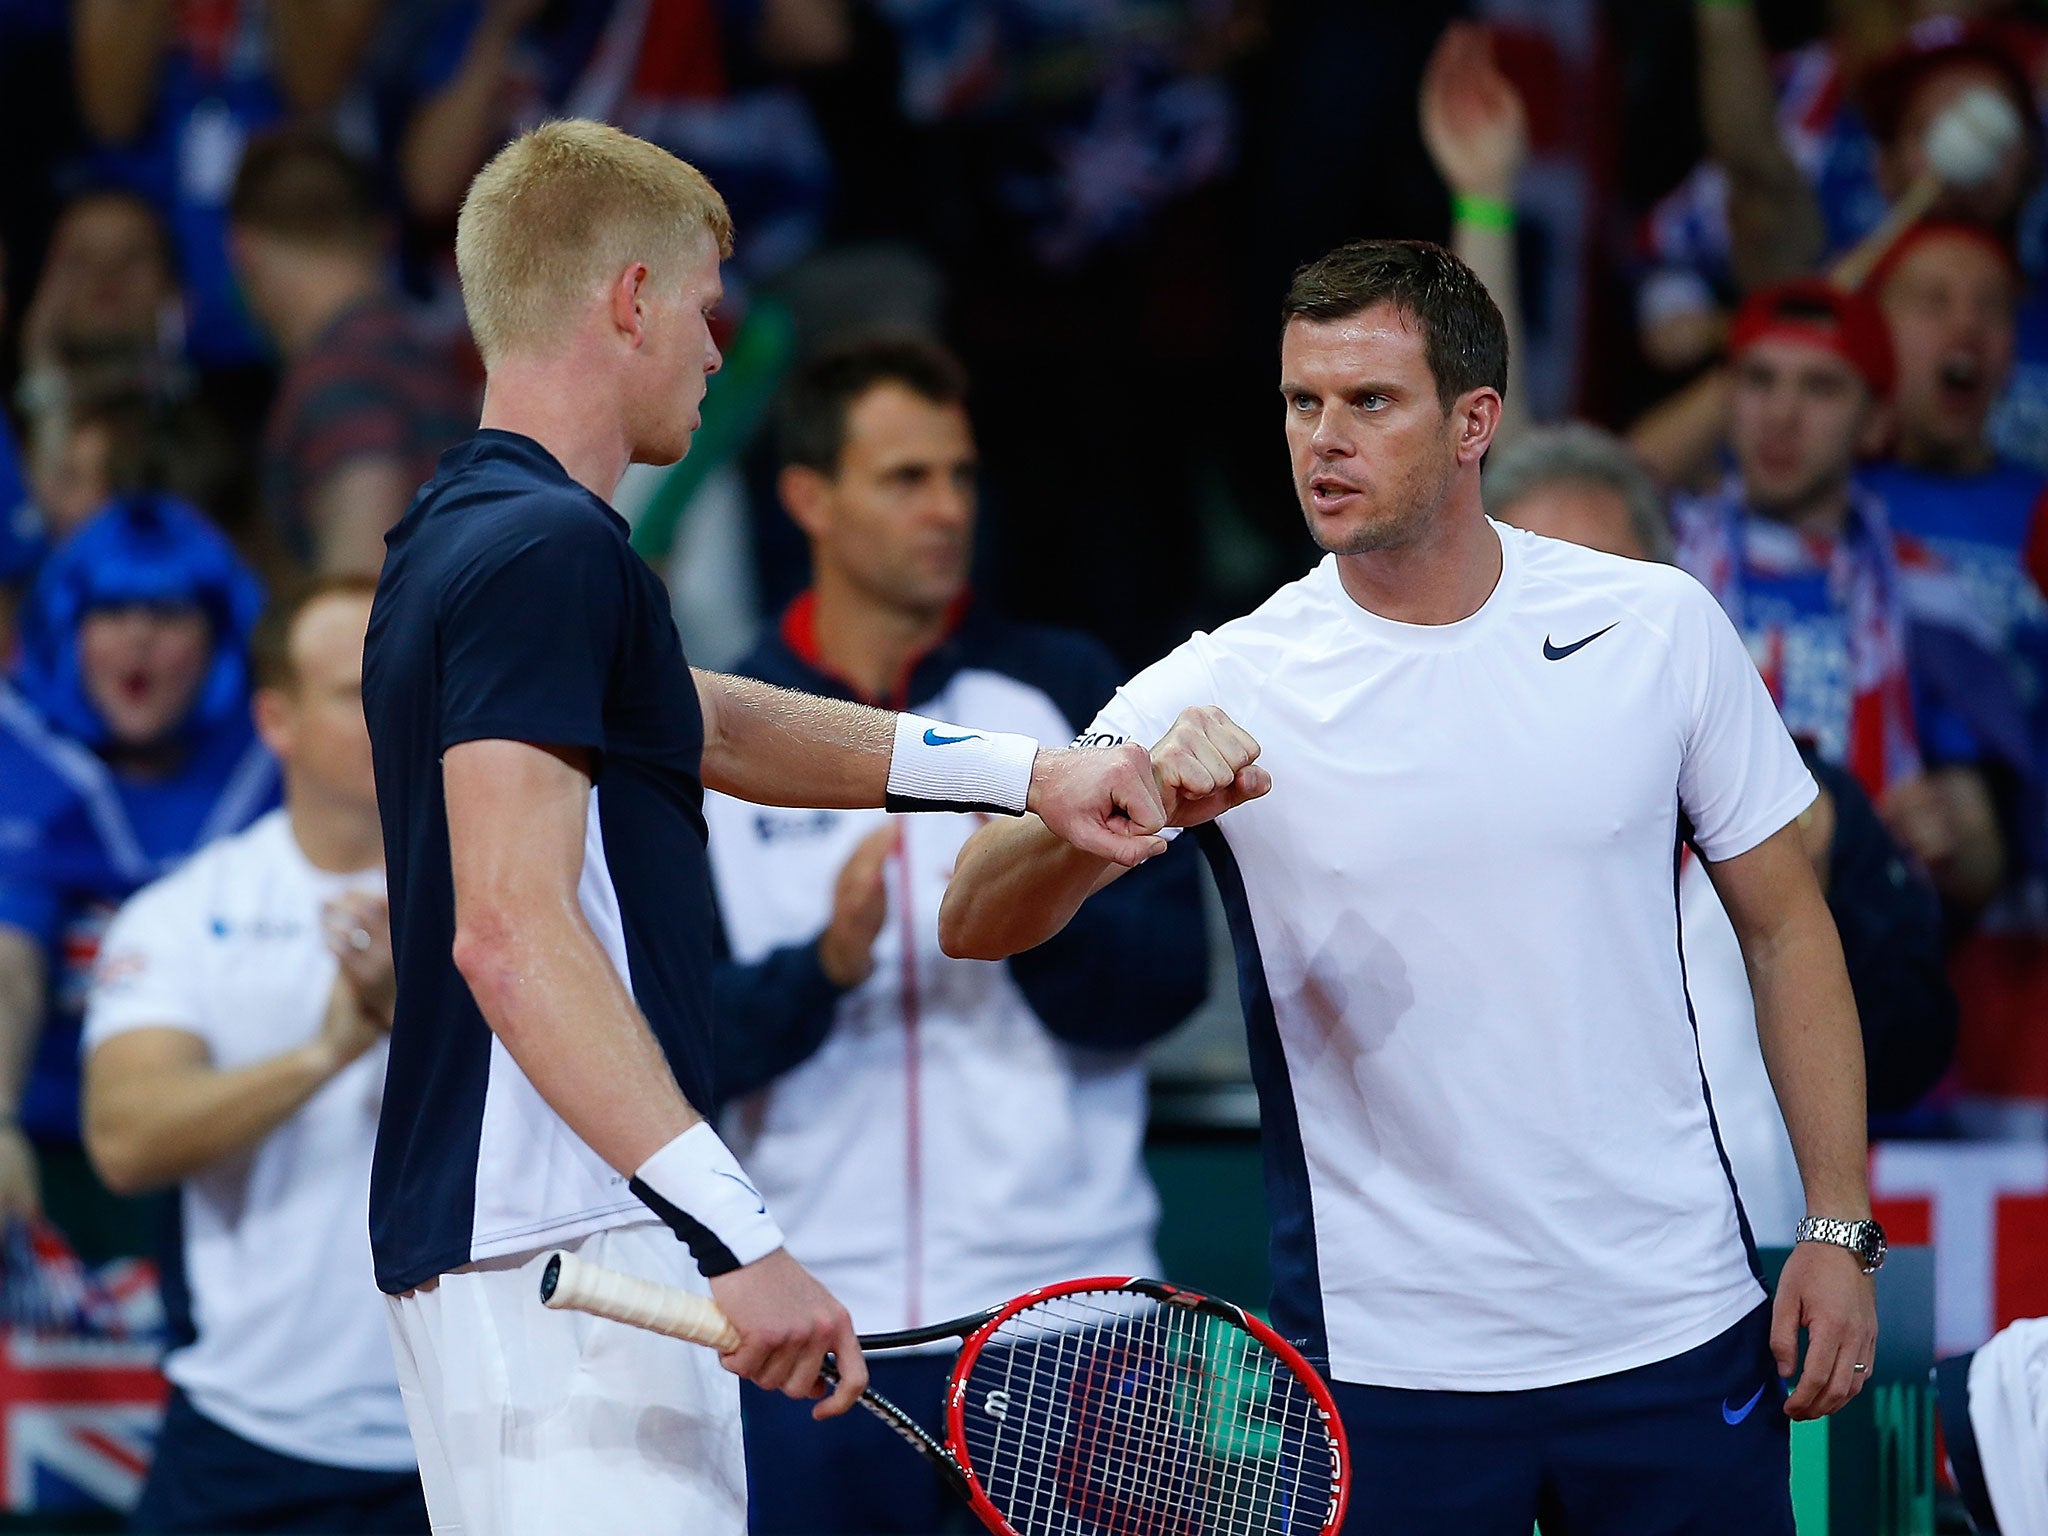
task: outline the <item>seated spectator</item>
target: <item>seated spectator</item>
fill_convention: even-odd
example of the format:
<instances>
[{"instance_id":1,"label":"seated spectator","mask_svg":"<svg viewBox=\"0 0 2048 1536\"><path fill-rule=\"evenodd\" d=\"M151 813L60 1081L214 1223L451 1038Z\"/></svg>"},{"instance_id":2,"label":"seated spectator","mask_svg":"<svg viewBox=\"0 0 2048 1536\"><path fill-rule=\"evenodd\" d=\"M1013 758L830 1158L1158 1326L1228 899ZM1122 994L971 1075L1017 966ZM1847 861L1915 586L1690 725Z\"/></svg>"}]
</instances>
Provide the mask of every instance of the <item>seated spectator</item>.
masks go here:
<instances>
[{"instance_id":1,"label":"seated spectator","mask_svg":"<svg viewBox=\"0 0 2048 1536\"><path fill-rule=\"evenodd\" d=\"M733 1093L723 1128L766 1199L785 1216L788 1245L868 1330L908 1328L960 1314L1060 1276L1148 1271L1158 1203L1141 1162L1147 1092L1139 1049L1178 1024L1205 994L1204 933L1192 847L1179 848L1106 890L1054 941L1004 963L949 959L938 946L937 910L959 848L984 818L970 814L902 819L877 811L772 810L713 794L705 798L713 876L734 958L717 975L720 1091ZM1100 645L1076 634L1009 623L973 601L966 587L976 514L976 452L958 363L925 342L876 341L822 356L795 376L784 399L782 501L810 542L815 580L738 670L776 684L1056 740L1072 738L1116 687L1120 670ZM813 1425L807 1404L749 1391L744 1404L754 1532L934 1530L947 1524L951 1505L938 1479L883 1466L889 1430L873 1421ZM878 1389L935 1421L950 1355L943 1351L871 1360Z\"/></svg>"},{"instance_id":2,"label":"seated spectator","mask_svg":"<svg viewBox=\"0 0 2048 1536\"><path fill-rule=\"evenodd\" d=\"M32 298L23 316L21 404L39 437L43 423L62 423L64 411L81 399L133 392L152 398L168 398L184 392L184 310L169 232L151 205L136 193L102 186L73 196L59 215Z\"/></svg>"},{"instance_id":3,"label":"seated spectator","mask_svg":"<svg viewBox=\"0 0 2048 1536\"><path fill-rule=\"evenodd\" d=\"M377 0L327 0L318 4L183 4L170 0L77 0L72 9L77 98L88 130L99 146L87 161L93 175L134 189L160 211L171 227L187 302L191 357L204 370L260 364L262 347L240 306L226 256L226 203L248 135L282 119L321 121L330 116L352 89L382 8Z\"/></svg>"},{"instance_id":4,"label":"seated spectator","mask_svg":"<svg viewBox=\"0 0 2048 1536\"><path fill-rule=\"evenodd\" d=\"M1869 301L1809 280L1760 291L1744 305L1731 332L1733 471L1715 494L1681 497L1674 507L1679 563L1712 590L1744 637L1794 737L1855 776L1879 808L1889 828L1927 868L1948 901L1969 911L1981 907L1998 887L2003 863L1998 828L1983 777L1962 763L1924 769L1907 662L1907 617L1896 556L1882 504L1853 480L1859 455L1876 448L1896 369L1883 318Z\"/></svg>"},{"instance_id":5,"label":"seated spectator","mask_svg":"<svg viewBox=\"0 0 2048 1536\"><path fill-rule=\"evenodd\" d=\"M121 901L216 836L237 830L276 802L276 766L253 734L247 711L246 646L262 598L259 585L219 532L192 510L161 496L118 500L46 560L24 610L21 653L8 687L0 688L0 1120L0 1213L35 1210L40 1199L28 1138L54 1156L75 1159L78 1145L78 1028L89 974L106 921Z\"/></svg>"},{"instance_id":6,"label":"seated spectator","mask_svg":"<svg viewBox=\"0 0 2048 1536\"><path fill-rule=\"evenodd\" d=\"M331 581L267 615L255 642L257 730L282 765L285 806L206 848L125 903L107 931L86 1017L84 1118L87 1149L107 1186L126 1195L176 1184L181 1214L167 1268L185 1281L173 1294L172 1392L132 1531L306 1530L426 1533L428 1522L367 1241L368 1184L395 983L384 900L380 833L360 691L361 655L374 583L360 576Z\"/></svg>"},{"instance_id":7,"label":"seated spectator","mask_svg":"<svg viewBox=\"0 0 2048 1536\"><path fill-rule=\"evenodd\" d=\"M1854 778L1807 753L1822 793L1799 821L1842 940L1863 1033L1868 1097L1874 1114L1903 1111L1925 1095L1948 1067L1955 1043L1956 1007L1944 973L1944 934L1937 895L1887 833ZM1752 1231L1760 1244L1783 1245L1807 1208L1788 1136L1760 1054L1746 964L1731 924L1699 859L1682 854L1680 896L1686 979L1717 1124ZM1592 426L1574 425L1540 431L1487 462L1484 489L1489 514L1516 526L1629 558L1671 561L1674 546L1660 493L1623 444Z\"/></svg>"},{"instance_id":8,"label":"seated spectator","mask_svg":"<svg viewBox=\"0 0 2048 1536\"><path fill-rule=\"evenodd\" d=\"M392 291L384 272L383 231L369 174L329 137L288 130L253 142L238 175L230 208L233 259L250 307L288 362L266 432L263 480L267 512L290 553L314 571L377 573L383 562L385 533L400 517L441 451L475 429L474 393L460 375L449 347L429 335Z\"/></svg>"}]
</instances>

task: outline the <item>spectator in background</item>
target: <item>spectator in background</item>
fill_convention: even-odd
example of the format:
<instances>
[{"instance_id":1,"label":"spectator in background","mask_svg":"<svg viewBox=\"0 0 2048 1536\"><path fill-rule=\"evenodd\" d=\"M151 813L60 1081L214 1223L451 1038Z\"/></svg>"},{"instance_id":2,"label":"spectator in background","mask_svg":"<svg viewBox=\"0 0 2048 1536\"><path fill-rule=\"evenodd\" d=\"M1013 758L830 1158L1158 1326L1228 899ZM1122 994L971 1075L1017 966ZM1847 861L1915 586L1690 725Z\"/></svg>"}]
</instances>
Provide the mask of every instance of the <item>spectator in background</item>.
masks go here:
<instances>
[{"instance_id":1,"label":"spectator in background","mask_svg":"<svg viewBox=\"0 0 2048 1536\"><path fill-rule=\"evenodd\" d=\"M331 117L353 85L382 8L378 0L233 0L195 5L171 0L75 0L72 10L77 96L88 130L99 146L87 162L96 176L134 189L162 213L172 231L187 300L190 356L204 370L260 364L262 347L238 301L226 253L226 205L247 136L282 119L317 121Z\"/></svg>"},{"instance_id":2,"label":"spectator in background","mask_svg":"<svg viewBox=\"0 0 2048 1536\"><path fill-rule=\"evenodd\" d=\"M22 523L30 560L36 560L114 493L161 489L196 504L227 527L239 527L241 460L220 421L195 398L184 352L184 311L166 227L148 204L127 190L101 188L78 194L64 206L21 328L22 374L18 395L27 427L26 448L35 509Z\"/></svg>"},{"instance_id":3,"label":"spectator in background","mask_svg":"<svg viewBox=\"0 0 2048 1536\"><path fill-rule=\"evenodd\" d=\"M1779 279L1815 261L1841 262L1846 286L1859 286L1875 253L1868 244L1892 205L1908 198L1942 216L1978 221L2033 254L2030 286L2020 312L2018 364L1995 416L1994 434L2006 453L2048 471L2048 297L2042 290L2041 253L2048 250L2048 198L2041 197L2043 128L2028 72L2048 61L2048 33L2010 14L1972 21L1953 15L1928 15L1863 70L1847 73L1830 45L1818 44L1787 61L1775 126L1767 113L1769 77L1759 30L1749 6L1699 2L1704 117L1716 162L1704 166L1653 213L1646 232L1653 265L1640 293L1639 322L1646 355L1673 372L1695 367L1717 351L1724 333L1725 306L1745 285ZM1665 424L1668 433L1689 416L1697 426L1670 442L1636 443L1668 482L1691 484L1718 442L1724 381L1718 371L1681 394ZM1930 177L1931 130L1961 109L1975 125L1949 138L1979 145L1969 179Z\"/></svg>"},{"instance_id":4,"label":"spectator in background","mask_svg":"<svg viewBox=\"0 0 2048 1536\"><path fill-rule=\"evenodd\" d=\"M1495 64L1490 35L1476 24L1454 21L1442 33L1426 67L1419 96L1422 137L1432 162L1452 196L1452 249L1478 276L1501 311L1507 331L1512 373L1494 446L1504 449L1526 430L1531 409L1520 386L1527 371L1515 234L1515 185L1527 152L1526 112L1519 92Z\"/></svg>"},{"instance_id":5,"label":"spectator in background","mask_svg":"<svg viewBox=\"0 0 2048 1536\"><path fill-rule=\"evenodd\" d=\"M367 1193L395 981L383 893L382 846L359 684L373 578L333 578L267 615L255 638L256 728L282 766L286 803L239 834L215 842L125 904L107 931L85 1024L85 1136L94 1164L109 1187L125 1194L178 1184L182 1210L166 1269L176 1276L169 1405L131 1531L427 1532L428 1523L367 1242Z\"/></svg>"},{"instance_id":6,"label":"spectator in background","mask_svg":"<svg viewBox=\"0 0 2048 1536\"><path fill-rule=\"evenodd\" d=\"M1943 929L1938 898L1924 877L1912 871L1853 777L1808 752L1806 759L1821 788L1820 799L1798 819L1842 940L1864 1039L1867 1089L1872 1112L1903 1111L1928 1091L1949 1065L1955 1041L1955 1003L1944 975ZM1754 1237L1765 1246L1787 1245L1805 1204L1796 1161L1760 1052L1748 973L1732 925L1697 856L1682 850L1679 891L1686 980L1717 1124ZM1490 515L1519 527L1624 557L1672 562L1675 549L1661 494L1621 441L1591 426L1576 424L1534 432L1488 461L1482 488Z\"/></svg>"},{"instance_id":7,"label":"spectator in background","mask_svg":"<svg viewBox=\"0 0 2048 1536\"><path fill-rule=\"evenodd\" d=\"M62 429L64 412L83 399L131 390L152 398L170 398L185 391L184 312L169 232L152 206L135 192L101 186L78 194L66 203L55 226L34 295L23 317L21 402L39 437Z\"/></svg>"},{"instance_id":8,"label":"spectator in background","mask_svg":"<svg viewBox=\"0 0 2048 1536\"><path fill-rule=\"evenodd\" d=\"M600 119L661 146L702 170L727 199L736 225L749 232L727 272L727 285L781 270L809 250L821 234L830 190L829 157L803 96L778 75L841 56L848 45L848 0L766 0L742 6L707 0L440 0L403 19L401 37L409 73L402 83L403 119L394 133L406 203L415 217L438 228L451 223L471 178L503 143L547 118L569 116Z\"/></svg>"},{"instance_id":9,"label":"spectator in background","mask_svg":"<svg viewBox=\"0 0 2048 1536\"><path fill-rule=\"evenodd\" d=\"M211 414L193 399L159 399L137 390L117 390L72 401L39 440L32 468L34 507L41 540L48 548L60 544L115 497L162 491L211 514L221 524L234 509L242 468L240 456Z\"/></svg>"},{"instance_id":10,"label":"spectator in background","mask_svg":"<svg viewBox=\"0 0 2048 1536\"><path fill-rule=\"evenodd\" d=\"M1879 264L1869 288L1882 304L1898 365L1890 458L1864 467L1859 479L1883 498L1908 577L1904 590L1915 627L1911 648L1918 686L1969 721L1979 745L1999 752L2009 771L2033 779L2048 717L2048 608L2029 566L2048 556L2048 476L2000 456L1987 435L1987 418L2012 369L2019 273L2003 243L1979 225L1926 221L1912 228ZM1980 648L1999 657L2010 686L1990 691L1949 676L1955 665L1930 632L1941 625L1973 634ZM2028 866L2042 862L2037 811L2019 841ZM1945 754L1939 738L1929 737L1922 749L1936 762ZM2000 695L2006 719L1992 718L1989 694Z\"/></svg>"},{"instance_id":11,"label":"spectator in background","mask_svg":"<svg viewBox=\"0 0 2048 1536\"><path fill-rule=\"evenodd\" d=\"M475 401L447 346L427 333L392 291L385 275L383 230L369 173L327 135L287 130L253 140L238 175L230 207L232 256L249 306L288 362L265 435L263 485L267 513L289 553L313 571L376 574L383 564L383 534L397 521L442 450L475 429Z\"/></svg>"},{"instance_id":12,"label":"spectator in background","mask_svg":"<svg viewBox=\"0 0 2048 1536\"><path fill-rule=\"evenodd\" d=\"M262 597L258 583L221 534L198 513L163 496L118 500L46 560L24 610L21 652L9 686L0 690L0 1122L0 1215L31 1211L40 1203L31 1139L48 1155L75 1160L78 1146L78 1032L87 981L105 923L119 903L214 837L238 829L276 802L276 766L253 734L247 711L246 648Z\"/></svg>"},{"instance_id":13,"label":"spectator in background","mask_svg":"<svg viewBox=\"0 0 2048 1536\"><path fill-rule=\"evenodd\" d=\"M1141 1162L1147 1096L1139 1049L1181 1022L1206 991L1205 936L1191 848L1179 848L1115 885L1051 943L1006 962L954 961L938 948L937 911L956 853L984 817L893 818L880 811L773 810L707 794L712 872L733 956L716 978L724 1129L765 1198L784 1218L789 1249L841 1298L863 1330L902 1329L957 1315L1064 1275L1150 1271L1157 1201ZM820 356L790 383L784 409L781 497L810 542L815 582L738 670L782 686L1059 740L1071 738L1115 688L1117 666L1100 646L1076 634L1009 623L973 602L966 584L976 513L976 456L960 366L927 342L879 340ZM886 1443L890 1431L862 1415L815 1425L806 1404L751 1391L744 1399L754 1532L936 1531L953 1511L937 1477L911 1480ZM937 1414L950 1351L876 1358L872 1381L890 1399Z\"/></svg>"},{"instance_id":14,"label":"spectator in background","mask_svg":"<svg viewBox=\"0 0 2048 1536\"><path fill-rule=\"evenodd\" d=\"M1924 620L1938 623L1953 606L2002 663L2008 687L1987 687L1973 674L1954 679L1953 649L1915 635L1914 662L1924 692L1942 688L1980 743L2004 743L2001 804L2013 877L1955 953L1952 972L1963 1007L1959 1115L1968 1130L2040 1132L2048 1089L2048 824L2043 754L2048 752L2048 605L2038 584L2048 567L2048 477L1997 452L1987 421L2013 367L2021 276L2007 246L1983 226L1930 220L1909 231L1878 268L1870 286L1883 305L1900 364L1893 460L1866 468L1862 478L1884 498L1907 564L1951 577L1943 586L1908 580L1909 608L1921 593L1935 594Z\"/></svg>"},{"instance_id":15,"label":"spectator in background","mask_svg":"<svg viewBox=\"0 0 2048 1536\"><path fill-rule=\"evenodd\" d=\"M1716 594L1754 656L1792 735L1853 775L1878 806L1890 830L1919 858L1952 904L1973 912L1990 898L2002 877L2003 860L1992 802L1981 773L1960 763L1925 770L1908 669L1907 618L1896 555L1882 503L1853 481L1859 455L1876 449L1897 372L1883 318L1870 301L1806 280L1763 290L1746 302L1731 331L1733 472L1716 493L1681 497L1674 507L1679 563Z\"/></svg>"}]
</instances>

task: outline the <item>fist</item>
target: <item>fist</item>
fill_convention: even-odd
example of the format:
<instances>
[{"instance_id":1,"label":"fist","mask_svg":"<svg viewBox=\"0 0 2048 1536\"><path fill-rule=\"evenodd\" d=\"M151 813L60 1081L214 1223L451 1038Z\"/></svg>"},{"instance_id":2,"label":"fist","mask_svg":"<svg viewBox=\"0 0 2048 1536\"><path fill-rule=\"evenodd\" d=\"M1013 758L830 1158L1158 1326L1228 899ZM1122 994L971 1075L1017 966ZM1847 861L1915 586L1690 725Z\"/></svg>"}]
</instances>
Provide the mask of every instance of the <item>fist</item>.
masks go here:
<instances>
[{"instance_id":1,"label":"fist","mask_svg":"<svg viewBox=\"0 0 2048 1536\"><path fill-rule=\"evenodd\" d=\"M1184 711L1171 729L1152 749L1150 759L1167 825L1190 827L1205 824L1237 805L1266 794L1272 786L1269 773L1255 765L1260 745L1217 706L1196 706Z\"/></svg>"},{"instance_id":2,"label":"fist","mask_svg":"<svg viewBox=\"0 0 2048 1536\"><path fill-rule=\"evenodd\" d=\"M1039 752L1034 762L1027 809L1039 816L1049 830L1076 849L1116 864L1133 867L1165 850L1166 842L1155 834L1166 823L1150 763L1142 748L1126 744L1111 748L1081 747Z\"/></svg>"},{"instance_id":3,"label":"fist","mask_svg":"<svg viewBox=\"0 0 2048 1536\"><path fill-rule=\"evenodd\" d=\"M778 1249L755 1262L712 1279L713 1297L740 1336L740 1347L720 1358L727 1370L766 1389L780 1391L793 1398L826 1397L813 1412L819 1419L843 1413L857 1401L867 1382L867 1369L847 1311L784 1249ZM827 1353L833 1356L839 1382L828 1394L819 1370Z\"/></svg>"}]
</instances>

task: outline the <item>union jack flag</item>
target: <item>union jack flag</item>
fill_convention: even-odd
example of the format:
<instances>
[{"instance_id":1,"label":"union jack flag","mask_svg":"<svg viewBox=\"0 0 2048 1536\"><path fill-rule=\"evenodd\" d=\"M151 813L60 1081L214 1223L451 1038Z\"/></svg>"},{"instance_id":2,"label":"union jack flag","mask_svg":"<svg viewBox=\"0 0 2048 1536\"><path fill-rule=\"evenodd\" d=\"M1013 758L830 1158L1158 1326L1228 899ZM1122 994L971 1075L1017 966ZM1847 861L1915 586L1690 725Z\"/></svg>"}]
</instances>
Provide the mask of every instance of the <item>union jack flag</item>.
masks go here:
<instances>
[{"instance_id":1,"label":"union jack flag","mask_svg":"<svg viewBox=\"0 0 2048 1536\"><path fill-rule=\"evenodd\" d=\"M55 1225L41 1219L9 1221L0 1232L0 1464L5 1473L4 1508L42 1514L132 1508L140 1494L167 1391L156 1365L161 1355L163 1314L155 1265L144 1260L122 1259L97 1267L84 1264Z\"/></svg>"},{"instance_id":2,"label":"union jack flag","mask_svg":"<svg viewBox=\"0 0 2048 1536\"><path fill-rule=\"evenodd\" d=\"M167 1385L156 1367L161 1345L151 1340L93 1338L46 1334L10 1327L0 1330L0 1462L5 1462L5 1506L10 1510L55 1513L103 1508L130 1510L139 1497L162 1411Z\"/></svg>"}]
</instances>

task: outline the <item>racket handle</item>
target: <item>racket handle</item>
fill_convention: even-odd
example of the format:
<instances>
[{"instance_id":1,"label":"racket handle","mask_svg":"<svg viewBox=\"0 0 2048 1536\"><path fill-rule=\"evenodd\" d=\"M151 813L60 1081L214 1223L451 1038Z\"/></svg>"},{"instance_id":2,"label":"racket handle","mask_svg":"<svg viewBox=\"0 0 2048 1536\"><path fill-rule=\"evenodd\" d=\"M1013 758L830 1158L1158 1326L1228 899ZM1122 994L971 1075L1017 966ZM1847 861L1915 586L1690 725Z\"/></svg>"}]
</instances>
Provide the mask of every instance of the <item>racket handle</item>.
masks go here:
<instances>
[{"instance_id":1,"label":"racket handle","mask_svg":"<svg viewBox=\"0 0 2048 1536\"><path fill-rule=\"evenodd\" d=\"M541 1300L548 1308L575 1310L716 1349L723 1354L738 1348L742 1339L711 1298L605 1268L565 1251L551 1253L544 1267L540 1287Z\"/></svg>"}]
</instances>

